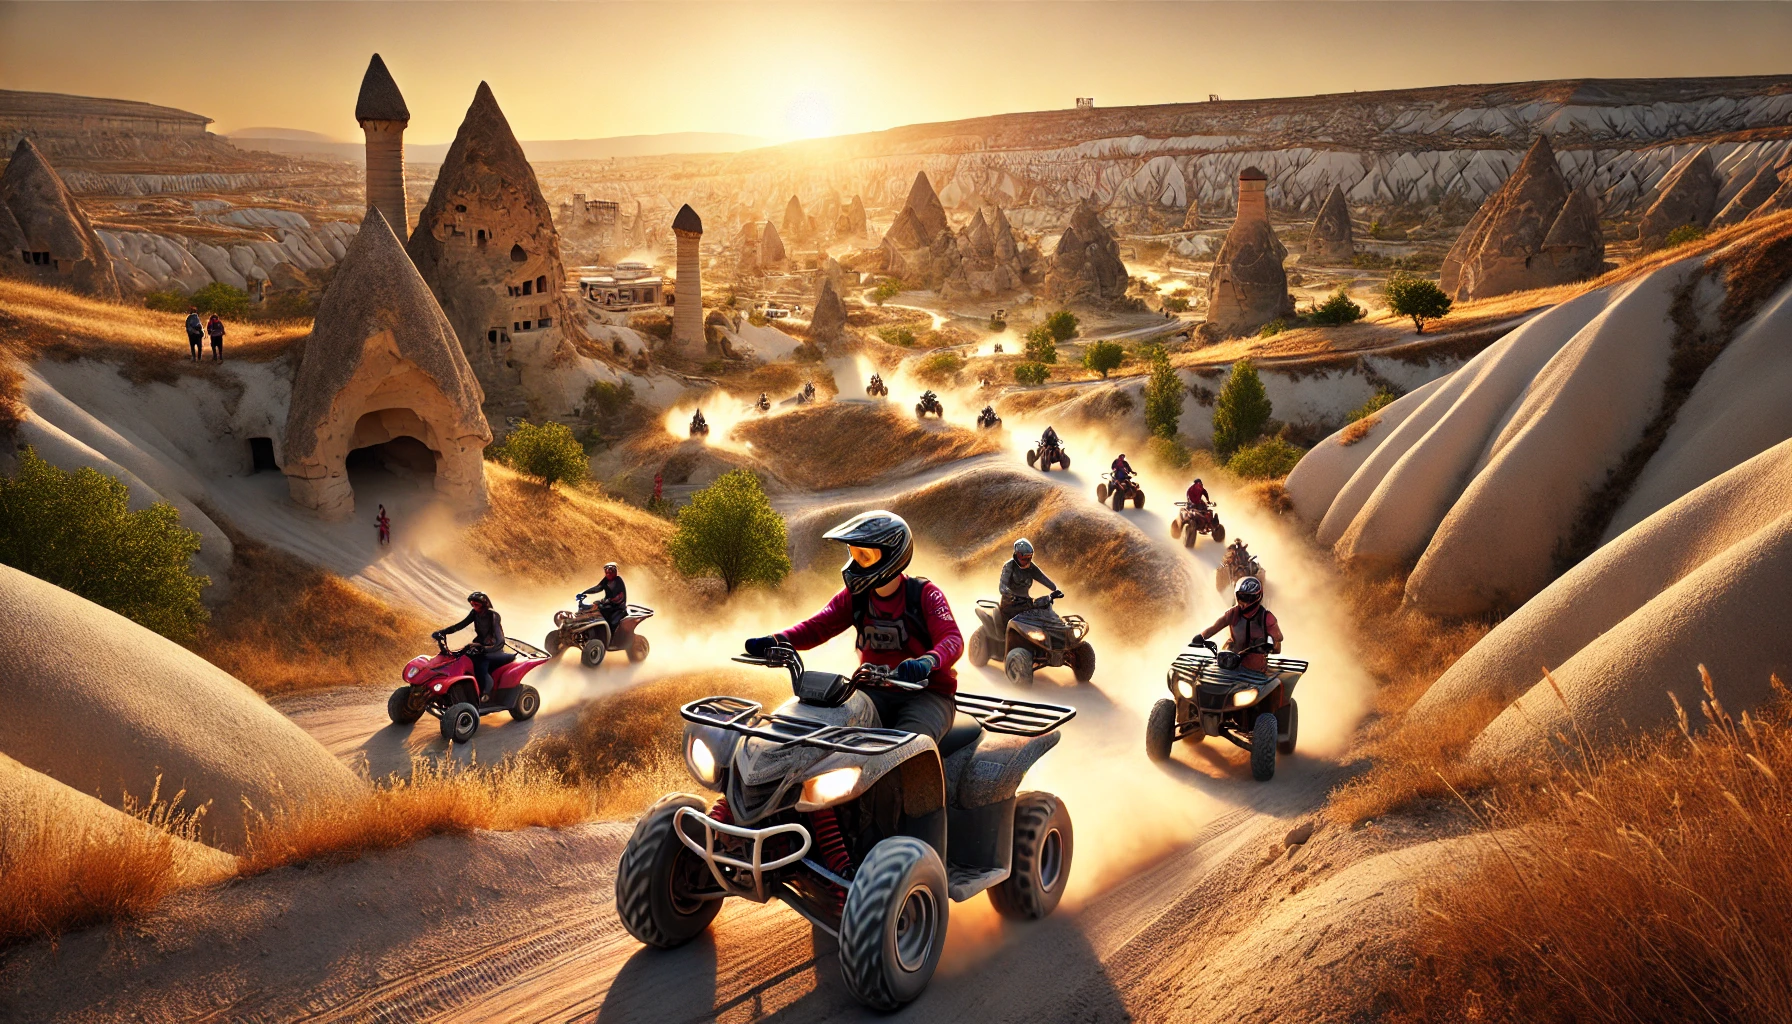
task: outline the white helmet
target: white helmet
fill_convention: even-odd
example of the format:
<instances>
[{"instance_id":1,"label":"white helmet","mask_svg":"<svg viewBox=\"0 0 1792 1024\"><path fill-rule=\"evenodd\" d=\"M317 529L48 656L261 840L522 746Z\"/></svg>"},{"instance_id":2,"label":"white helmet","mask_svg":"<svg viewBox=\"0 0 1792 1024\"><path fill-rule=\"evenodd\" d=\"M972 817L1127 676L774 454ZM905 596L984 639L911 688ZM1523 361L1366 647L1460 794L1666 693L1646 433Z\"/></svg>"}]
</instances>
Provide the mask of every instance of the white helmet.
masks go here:
<instances>
[{"instance_id":1,"label":"white helmet","mask_svg":"<svg viewBox=\"0 0 1792 1024\"><path fill-rule=\"evenodd\" d=\"M1026 538L1022 538L1015 541L1013 545L1013 552L1015 556L1029 556L1033 555L1034 551L1033 545Z\"/></svg>"},{"instance_id":2,"label":"white helmet","mask_svg":"<svg viewBox=\"0 0 1792 1024\"><path fill-rule=\"evenodd\" d=\"M1235 586L1235 597L1238 603L1249 605L1255 604L1262 599L1262 584L1255 576L1247 576L1239 579Z\"/></svg>"}]
</instances>

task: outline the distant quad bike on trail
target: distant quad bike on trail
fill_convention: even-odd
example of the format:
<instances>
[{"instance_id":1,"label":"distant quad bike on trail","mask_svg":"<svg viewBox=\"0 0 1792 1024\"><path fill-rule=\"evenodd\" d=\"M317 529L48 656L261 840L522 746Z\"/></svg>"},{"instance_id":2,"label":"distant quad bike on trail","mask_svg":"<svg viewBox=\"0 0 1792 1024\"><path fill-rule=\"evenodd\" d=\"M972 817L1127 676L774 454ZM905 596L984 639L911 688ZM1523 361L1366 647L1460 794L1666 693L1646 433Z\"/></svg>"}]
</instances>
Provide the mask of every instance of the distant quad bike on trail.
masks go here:
<instances>
[{"instance_id":1,"label":"distant quad bike on trail","mask_svg":"<svg viewBox=\"0 0 1792 1024\"><path fill-rule=\"evenodd\" d=\"M691 420L689 431L691 437L708 437L711 428L699 409L694 414Z\"/></svg>"},{"instance_id":2,"label":"distant quad bike on trail","mask_svg":"<svg viewBox=\"0 0 1792 1024\"><path fill-rule=\"evenodd\" d=\"M1085 618L1076 615L1060 616L1052 606L1053 598L1049 595L1035 598L1031 607L1016 613L1001 632L996 629L996 600L978 599L975 611L981 626L967 640L967 657L971 665L982 666L993 658L1002 659L1005 675L1012 684L1031 686L1037 668L1070 666L1078 684L1092 681L1096 663L1095 651L1086 638L1089 628Z\"/></svg>"},{"instance_id":3,"label":"distant quad bike on trail","mask_svg":"<svg viewBox=\"0 0 1792 1024\"><path fill-rule=\"evenodd\" d=\"M556 628L547 633L543 645L547 657L558 657L566 648L577 647L581 652L581 663L587 667L598 667L608 652L625 651L630 663L644 662L650 652L650 644L647 638L638 634L637 629L641 623L655 614L654 610L643 605L631 603L626 606L628 612L613 632L596 605L587 605L583 595L578 595L576 610L558 610L554 616Z\"/></svg>"},{"instance_id":4,"label":"distant quad bike on trail","mask_svg":"<svg viewBox=\"0 0 1792 1024\"><path fill-rule=\"evenodd\" d=\"M888 397L888 388L880 375L873 373L866 387L866 394L871 397Z\"/></svg>"},{"instance_id":5,"label":"distant quad bike on trail","mask_svg":"<svg viewBox=\"0 0 1792 1024\"><path fill-rule=\"evenodd\" d=\"M1171 521L1170 530L1172 539L1181 539L1186 547L1193 548L1199 534L1208 534L1215 542L1224 543L1226 531L1217 514L1217 503L1210 503L1205 511L1198 510L1191 502L1180 501L1175 503L1181 512Z\"/></svg>"},{"instance_id":6,"label":"distant quad bike on trail","mask_svg":"<svg viewBox=\"0 0 1792 1024\"><path fill-rule=\"evenodd\" d=\"M1240 652L1220 651L1211 641L1196 639L1187 651L1176 658L1166 677L1172 698L1158 700L1149 714L1146 730L1146 754L1153 761L1168 760L1173 742L1186 738L1222 737L1249 752L1252 776L1259 781L1269 781L1275 773L1277 755L1293 755L1298 733L1298 706L1292 692L1308 668L1309 662L1267 654L1272 645L1266 644ZM1244 654L1265 653L1267 670L1260 672L1241 667Z\"/></svg>"},{"instance_id":7,"label":"distant quad bike on trail","mask_svg":"<svg viewBox=\"0 0 1792 1024\"><path fill-rule=\"evenodd\" d=\"M616 876L617 912L628 933L652 947L673 948L691 941L709 926L727 897L765 903L777 898L817 928L835 937L845 986L860 1002L879 1010L892 1011L921 995L936 970L946 938L950 905L987 890L998 914L1015 919L1041 919L1056 909L1069 877L1074 846L1071 817L1061 800L1045 792L1017 793L1025 771L1058 742L1058 729L1076 715L1074 708L958 693L958 720L937 746L930 737L883 727L865 688L922 689L925 683L898 683L882 665L861 665L852 676L805 670L798 652L780 643L763 658L736 657L735 662L788 669L795 697L768 714L758 702L717 695L684 705L686 766L699 783L724 795L711 806L693 794L668 794L644 814L626 845Z\"/></svg>"},{"instance_id":8,"label":"distant quad bike on trail","mask_svg":"<svg viewBox=\"0 0 1792 1024\"><path fill-rule=\"evenodd\" d=\"M1102 474L1102 482L1097 484L1096 493L1098 502L1109 503L1114 511L1121 511L1128 500L1132 501L1135 509L1142 509L1145 498L1144 492L1135 478L1116 480L1111 472Z\"/></svg>"},{"instance_id":9,"label":"distant quad bike on trail","mask_svg":"<svg viewBox=\"0 0 1792 1024\"><path fill-rule=\"evenodd\" d=\"M995 412L992 406L986 405L979 415L977 421L978 427L982 429L994 429L1001 427L1002 419Z\"/></svg>"},{"instance_id":10,"label":"distant quad bike on trail","mask_svg":"<svg viewBox=\"0 0 1792 1024\"><path fill-rule=\"evenodd\" d=\"M763 391L755 405L758 411L762 413L769 411L771 406L768 396Z\"/></svg>"},{"instance_id":11,"label":"distant quad bike on trail","mask_svg":"<svg viewBox=\"0 0 1792 1024\"><path fill-rule=\"evenodd\" d=\"M795 396L796 405L803 405L812 403L816 401L816 391L812 382L805 382L804 386Z\"/></svg>"},{"instance_id":12,"label":"distant quad bike on trail","mask_svg":"<svg viewBox=\"0 0 1792 1024\"><path fill-rule=\"evenodd\" d=\"M1229 549L1227 556L1215 572L1216 588L1223 593L1231 593L1237 581L1247 576L1256 577L1267 593L1267 575L1259 559L1253 555L1248 555L1241 561L1235 558Z\"/></svg>"},{"instance_id":13,"label":"distant quad bike on trail","mask_svg":"<svg viewBox=\"0 0 1792 1024\"><path fill-rule=\"evenodd\" d=\"M1035 467L1045 472L1050 472L1054 465L1066 470L1070 469L1070 460L1061 443L1042 444L1027 452L1027 462L1030 467Z\"/></svg>"},{"instance_id":14,"label":"distant quad bike on trail","mask_svg":"<svg viewBox=\"0 0 1792 1024\"><path fill-rule=\"evenodd\" d=\"M438 655L413 658L402 671L403 684L390 695L387 708L389 719L396 725L411 726L426 713L438 717L443 738L455 743L471 741L483 716L507 710L517 722L533 718L540 708L540 692L522 681L528 673L548 662L547 653L519 640L506 639L506 652L488 660L493 682L491 697L482 702L468 646L450 652L445 640L438 639Z\"/></svg>"},{"instance_id":15,"label":"distant quad bike on trail","mask_svg":"<svg viewBox=\"0 0 1792 1024\"><path fill-rule=\"evenodd\" d=\"M915 408L918 419L924 419L930 414L943 420L943 407L936 393L930 389L923 392Z\"/></svg>"}]
</instances>

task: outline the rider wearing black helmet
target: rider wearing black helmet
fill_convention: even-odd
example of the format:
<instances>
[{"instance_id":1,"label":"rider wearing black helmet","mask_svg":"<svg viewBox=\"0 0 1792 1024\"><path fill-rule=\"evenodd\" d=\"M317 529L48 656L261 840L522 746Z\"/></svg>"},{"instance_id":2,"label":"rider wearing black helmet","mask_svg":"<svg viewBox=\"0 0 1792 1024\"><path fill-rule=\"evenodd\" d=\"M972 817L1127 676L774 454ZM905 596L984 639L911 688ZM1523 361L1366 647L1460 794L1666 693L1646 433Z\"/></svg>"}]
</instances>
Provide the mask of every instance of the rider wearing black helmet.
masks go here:
<instances>
[{"instance_id":1,"label":"rider wearing black helmet","mask_svg":"<svg viewBox=\"0 0 1792 1024\"><path fill-rule=\"evenodd\" d=\"M503 653L506 642L499 613L494 610L490 598L483 592L476 591L468 595L469 612L461 621L432 633L432 638L439 640L471 624L475 630L474 642L467 651L480 689L480 701L488 700L493 686L489 660Z\"/></svg>"},{"instance_id":2,"label":"rider wearing black helmet","mask_svg":"<svg viewBox=\"0 0 1792 1024\"><path fill-rule=\"evenodd\" d=\"M1235 584L1235 604L1198 636L1206 640L1223 628L1230 628L1227 650L1240 651L1269 642L1273 645L1270 653L1280 653L1283 635L1276 617L1262 603L1263 588L1256 577L1246 576ZM1267 668L1267 655L1260 652L1245 655L1241 663L1242 668L1261 672Z\"/></svg>"},{"instance_id":3,"label":"rider wearing black helmet","mask_svg":"<svg viewBox=\"0 0 1792 1024\"><path fill-rule=\"evenodd\" d=\"M1030 587L1036 582L1048 588L1054 598L1062 597L1062 592L1034 561L1034 547L1024 536L1013 543L1013 557L1002 566L999 582L1000 597L995 618L998 635L1005 629L1010 618L1031 605Z\"/></svg>"},{"instance_id":4,"label":"rider wearing black helmet","mask_svg":"<svg viewBox=\"0 0 1792 1024\"><path fill-rule=\"evenodd\" d=\"M760 658L780 640L799 650L809 650L850 629L854 629L861 663L893 667L892 677L907 682L928 682L925 690L866 689L884 726L942 739L955 719L956 674L952 667L963 651L963 639L942 591L927 579L904 575L913 553L913 538L906 521L881 509L856 516L823 535L848 545L849 557L841 572L845 587L811 618L772 635L746 640L746 653Z\"/></svg>"},{"instance_id":5,"label":"rider wearing black helmet","mask_svg":"<svg viewBox=\"0 0 1792 1024\"><path fill-rule=\"evenodd\" d=\"M579 599L597 592L603 594L595 605L611 628L612 636L627 613L627 596L626 585L620 576L616 562L605 563L603 568L604 576L598 583L576 595Z\"/></svg>"}]
</instances>

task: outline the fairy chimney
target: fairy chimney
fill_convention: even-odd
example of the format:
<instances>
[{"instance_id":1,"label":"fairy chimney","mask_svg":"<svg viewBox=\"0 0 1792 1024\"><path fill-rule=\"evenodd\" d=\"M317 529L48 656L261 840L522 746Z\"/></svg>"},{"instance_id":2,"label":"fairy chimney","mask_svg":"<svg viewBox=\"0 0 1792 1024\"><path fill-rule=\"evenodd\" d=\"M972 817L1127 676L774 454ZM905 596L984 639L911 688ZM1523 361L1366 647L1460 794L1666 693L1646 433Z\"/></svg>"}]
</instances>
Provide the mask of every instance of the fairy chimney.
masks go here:
<instances>
[{"instance_id":1,"label":"fairy chimney","mask_svg":"<svg viewBox=\"0 0 1792 1024\"><path fill-rule=\"evenodd\" d=\"M1228 334L1250 331L1277 318L1292 315L1294 306L1283 267L1287 252L1267 218L1266 174L1253 166L1239 172L1237 216L1217 253L1209 275L1207 323Z\"/></svg>"},{"instance_id":2,"label":"fairy chimney","mask_svg":"<svg viewBox=\"0 0 1792 1024\"><path fill-rule=\"evenodd\" d=\"M1124 297L1131 281L1119 254L1119 244L1087 199L1076 208L1070 223L1061 235L1043 283L1043 294L1050 300L1061 304L1104 305Z\"/></svg>"},{"instance_id":3,"label":"fairy chimney","mask_svg":"<svg viewBox=\"0 0 1792 1024\"><path fill-rule=\"evenodd\" d=\"M492 437L481 407L485 395L448 318L376 206L371 208L350 244L322 298L294 380L283 442L282 467L293 501L330 518L345 517L354 511L354 495L346 467L349 454L360 450L402 476L430 476L436 493L460 508L474 508L484 503L483 451Z\"/></svg>"},{"instance_id":4,"label":"fairy chimney","mask_svg":"<svg viewBox=\"0 0 1792 1024\"><path fill-rule=\"evenodd\" d=\"M1570 189L1546 137L1539 136L1508 179L1485 201L1444 258L1440 276L1441 289L1459 301L1557 285L1594 276L1603 264L1604 245L1591 199Z\"/></svg>"},{"instance_id":5,"label":"fairy chimney","mask_svg":"<svg viewBox=\"0 0 1792 1024\"><path fill-rule=\"evenodd\" d=\"M20 140L4 173L0 175L0 275L71 290L99 298L118 299L121 291L110 257L77 201L28 137Z\"/></svg>"},{"instance_id":6,"label":"fairy chimney","mask_svg":"<svg viewBox=\"0 0 1792 1024\"><path fill-rule=\"evenodd\" d=\"M393 231L402 237L409 228L409 220L405 194L403 137L410 115L401 93L379 54L374 53L366 70L357 100L355 115L365 134L366 205L378 208Z\"/></svg>"},{"instance_id":7,"label":"fairy chimney","mask_svg":"<svg viewBox=\"0 0 1792 1024\"><path fill-rule=\"evenodd\" d=\"M1339 263L1349 263L1354 255L1352 227L1347 203L1342 189L1335 183L1316 217L1307 246L1307 255L1316 259Z\"/></svg>"},{"instance_id":8,"label":"fairy chimney","mask_svg":"<svg viewBox=\"0 0 1792 1024\"><path fill-rule=\"evenodd\" d=\"M1639 227L1640 248L1645 251L1661 247L1671 232L1682 227L1706 228L1717 211L1716 204L1722 183L1708 147L1703 146L1675 165L1661 183L1656 200L1643 214Z\"/></svg>"},{"instance_id":9,"label":"fairy chimney","mask_svg":"<svg viewBox=\"0 0 1792 1024\"><path fill-rule=\"evenodd\" d=\"M917 225L921 244L931 245L940 232L948 229L948 222L942 203L924 171L917 172L903 210L912 212Z\"/></svg>"},{"instance_id":10,"label":"fairy chimney","mask_svg":"<svg viewBox=\"0 0 1792 1024\"><path fill-rule=\"evenodd\" d=\"M769 220L764 223L758 253L758 263L763 268L781 263L787 259L787 254L780 236L774 224Z\"/></svg>"},{"instance_id":11,"label":"fairy chimney","mask_svg":"<svg viewBox=\"0 0 1792 1024\"><path fill-rule=\"evenodd\" d=\"M790 238L792 242L801 242L809 237L809 221L797 196L793 194L790 198L784 213L782 229L784 236Z\"/></svg>"},{"instance_id":12,"label":"fairy chimney","mask_svg":"<svg viewBox=\"0 0 1792 1024\"><path fill-rule=\"evenodd\" d=\"M690 349L704 342L699 252L703 228L701 219L688 203L681 207L672 223L676 244L676 274L672 339L675 346Z\"/></svg>"},{"instance_id":13,"label":"fairy chimney","mask_svg":"<svg viewBox=\"0 0 1792 1024\"><path fill-rule=\"evenodd\" d=\"M868 234L867 215L860 195L855 194L850 203L843 208L836 223L835 233L844 237L863 237Z\"/></svg>"}]
</instances>

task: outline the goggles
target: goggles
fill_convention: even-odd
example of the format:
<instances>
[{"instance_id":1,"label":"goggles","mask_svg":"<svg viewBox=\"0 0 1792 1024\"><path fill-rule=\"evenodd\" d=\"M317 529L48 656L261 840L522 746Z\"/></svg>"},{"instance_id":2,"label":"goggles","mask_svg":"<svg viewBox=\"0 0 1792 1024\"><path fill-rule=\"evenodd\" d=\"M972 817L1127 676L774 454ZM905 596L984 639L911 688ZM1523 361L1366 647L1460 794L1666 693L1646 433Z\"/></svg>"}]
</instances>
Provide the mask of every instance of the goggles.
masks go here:
<instances>
[{"instance_id":1,"label":"goggles","mask_svg":"<svg viewBox=\"0 0 1792 1024\"><path fill-rule=\"evenodd\" d=\"M856 546L849 546L849 550L852 560L862 568L870 568L883 558L883 552L876 548Z\"/></svg>"}]
</instances>

